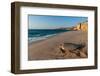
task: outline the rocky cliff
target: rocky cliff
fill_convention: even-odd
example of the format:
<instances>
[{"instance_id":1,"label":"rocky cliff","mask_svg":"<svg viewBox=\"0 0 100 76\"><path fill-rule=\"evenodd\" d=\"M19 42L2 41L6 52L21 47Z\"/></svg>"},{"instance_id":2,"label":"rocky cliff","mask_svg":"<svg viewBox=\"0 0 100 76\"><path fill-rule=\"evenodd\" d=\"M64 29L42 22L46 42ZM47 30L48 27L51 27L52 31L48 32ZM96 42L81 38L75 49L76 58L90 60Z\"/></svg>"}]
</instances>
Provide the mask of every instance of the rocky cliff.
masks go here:
<instances>
[{"instance_id":1,"label":"rocky cliff","mask_svg":"<svg viewBox=\"0 0 100 76\"><path fill-rule=\"evenodd\" d=\"M80 23L73 28L73 30L77 30L88 31L88 22L82 22L84 23Z\"/></svg>"}]
</instances>

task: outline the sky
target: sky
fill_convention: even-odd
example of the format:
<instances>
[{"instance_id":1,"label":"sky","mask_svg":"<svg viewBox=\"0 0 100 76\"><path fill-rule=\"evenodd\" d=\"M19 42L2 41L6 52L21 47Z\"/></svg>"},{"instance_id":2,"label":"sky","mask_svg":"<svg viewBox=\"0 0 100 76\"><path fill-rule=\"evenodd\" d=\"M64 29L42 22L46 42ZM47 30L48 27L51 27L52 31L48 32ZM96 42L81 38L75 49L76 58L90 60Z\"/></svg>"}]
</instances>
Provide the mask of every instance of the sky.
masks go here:
<instances>
[{"instance_id":1,"label":"sky","mask_svg":"<svg viewBox=\"0 0 100 76\"><path fill-rule=\"evenodd\" d=\"M87 21L89 19L86 17L82 17L68 16L53 16L39 15L29 15L28 18L28 29L53 29L58 28L69 27L77 25L79 23Z\"/></svg>"}]
</instances>

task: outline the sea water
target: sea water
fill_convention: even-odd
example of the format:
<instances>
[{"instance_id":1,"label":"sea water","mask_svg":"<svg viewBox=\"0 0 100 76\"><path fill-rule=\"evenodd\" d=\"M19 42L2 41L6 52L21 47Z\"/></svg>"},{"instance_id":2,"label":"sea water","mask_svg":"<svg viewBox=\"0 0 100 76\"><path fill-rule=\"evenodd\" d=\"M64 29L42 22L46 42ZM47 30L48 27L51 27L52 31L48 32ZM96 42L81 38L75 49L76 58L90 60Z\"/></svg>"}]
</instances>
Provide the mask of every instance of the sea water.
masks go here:
<instances>
[{"instance_id":1,"label":"sea water","mask_svg":"<svg viewBox=\"0 0 100 76\"><path fill-rule=\"evenodd\" d=\"M31 43L37 41L46 39L52 36L54 36L60 33L68 31L68 30L54 29L28 29L28 42Z\"/></svg>"}]
</instances>

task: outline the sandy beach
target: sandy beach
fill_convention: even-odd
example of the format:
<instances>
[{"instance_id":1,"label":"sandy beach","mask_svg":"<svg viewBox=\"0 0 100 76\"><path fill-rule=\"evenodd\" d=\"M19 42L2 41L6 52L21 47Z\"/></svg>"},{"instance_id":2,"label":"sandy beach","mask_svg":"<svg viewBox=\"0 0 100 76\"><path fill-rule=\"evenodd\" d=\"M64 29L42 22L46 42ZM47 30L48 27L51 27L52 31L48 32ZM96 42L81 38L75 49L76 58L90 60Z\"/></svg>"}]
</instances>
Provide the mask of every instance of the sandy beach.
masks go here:
<instances>
[{"instance_id":1,"label":"sandy beach","mask_svg":"<svg viewBox=\"0 0 100 76\"><path fill-rule=\"evenodd\" d=\"M87 32L79 31L71 31L67 32L61 33L57 35L46 39L41 41L34 42L30 44L28 44L28 60L44 60L59 59L66 59L81 58L86 58L88 57L87 50L87 38L88 40L87 36Z\"/></svg>"}]
</instances>

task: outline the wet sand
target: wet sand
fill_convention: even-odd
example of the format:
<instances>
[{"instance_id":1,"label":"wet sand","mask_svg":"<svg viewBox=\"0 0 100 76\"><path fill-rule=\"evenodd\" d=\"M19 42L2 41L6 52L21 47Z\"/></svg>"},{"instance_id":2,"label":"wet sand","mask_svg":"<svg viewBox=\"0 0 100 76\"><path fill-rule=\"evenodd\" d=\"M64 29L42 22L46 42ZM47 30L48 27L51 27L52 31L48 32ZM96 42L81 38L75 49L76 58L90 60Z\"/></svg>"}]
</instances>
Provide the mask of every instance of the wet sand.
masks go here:
<instances>
[{"instance_id":1,"label":"wet sand","mask_svg":"<svg viewBox=\"0 0 100 76\"><path fill-rule=\"evenodd\" d=\"M86 58L88 57L87 50L87 38L88 40L87 36L87 32L79 31L68 31L70 32L65 32L49 38L41 41L34 42L30 44L28 44L28 60L45 60L60 59L66 59L81 58ZM63 47L64 49L61 48Z\"/></svg>"}]
</instances>

